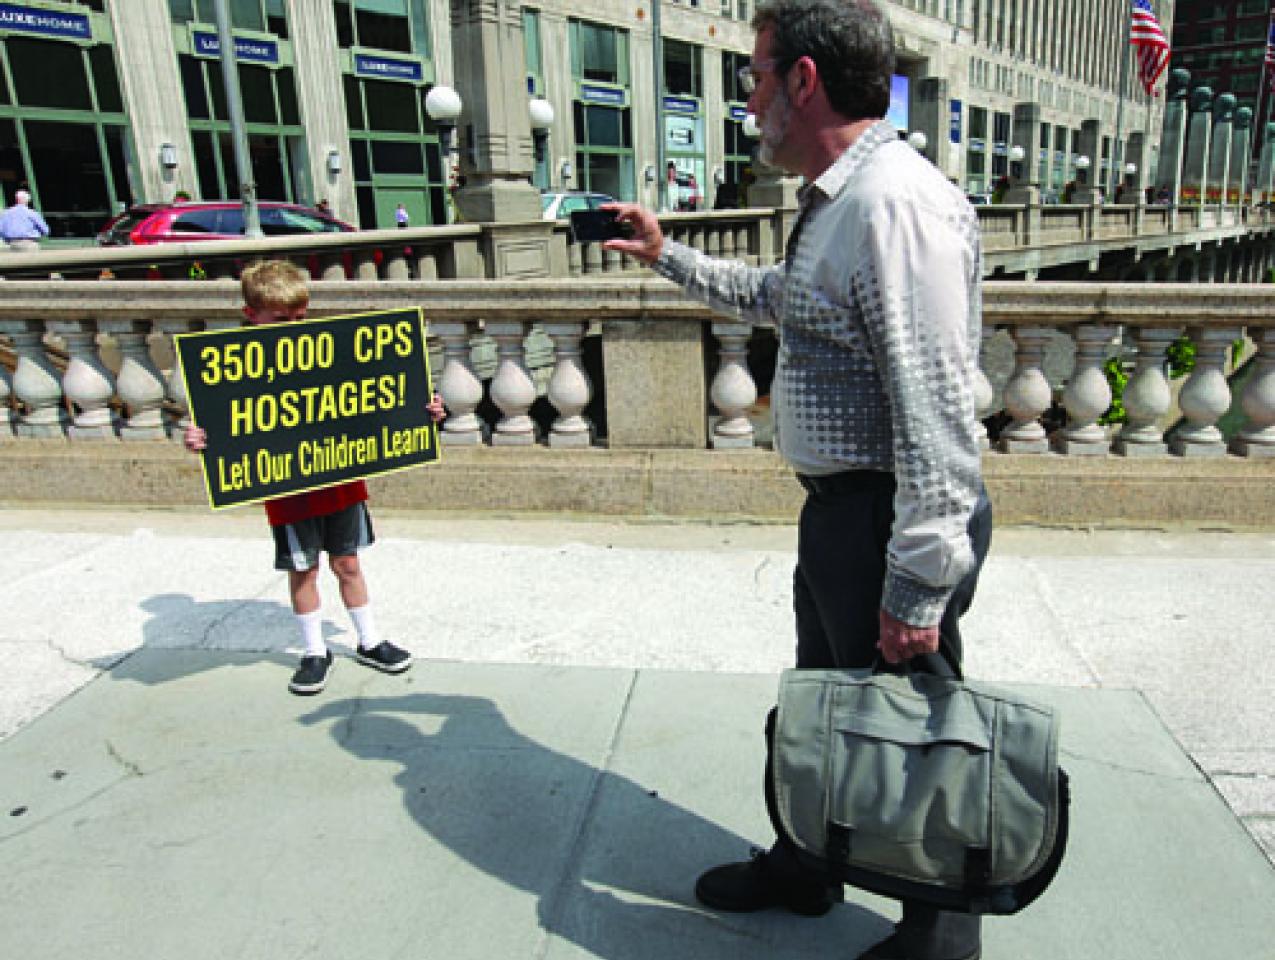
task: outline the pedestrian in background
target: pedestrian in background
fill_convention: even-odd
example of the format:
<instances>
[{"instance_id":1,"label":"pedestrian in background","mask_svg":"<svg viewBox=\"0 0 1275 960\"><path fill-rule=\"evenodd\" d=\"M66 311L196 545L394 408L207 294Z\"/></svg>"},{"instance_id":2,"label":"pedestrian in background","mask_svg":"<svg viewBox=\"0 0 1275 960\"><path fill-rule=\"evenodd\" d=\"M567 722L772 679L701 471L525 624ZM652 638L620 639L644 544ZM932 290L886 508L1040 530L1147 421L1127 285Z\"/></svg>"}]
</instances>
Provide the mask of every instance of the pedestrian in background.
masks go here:
<instances>
[{"instance_id":1,"label":"pedestrian in background","mask_svg":"<svg viewBox=\"0 0 1275 960\"><path fill-rule=\"evenodd\" d=\"M718 259L663 237L658 217L634 204L608 205L631 230L629 239L607 241L604 247L632 255L720 311L779 328L780 347L772 391L778 448L808 493L801 511L793 587L798 669L871 668L880 660L947 677L960 676L961 644L958 620L970 604L991 536L991 509L982 485L974 385L982 327L980 299L981 247L978 219L969 202L886 121L895 59L891 27L876 0L765 0L755 9L753 58L739 76L761 131L760 160L806 178L784 262L764 269ZM698 878L696 898L715 909L737 913L778 907L807 917L824 914L843 897L842 885L802 865L789 843L778 841L749 860L715 867ZM975 960L982 955L979 918L907 899L893 934L861 955L861 960Z\"/></svg>"},{"instance_id":2,"label":"pedestrian in background","mask_svg":"<svg viewBox=\"0 0 1275 960\"><path fill-rule=\"evenodd\" d=\"M409 226L410 218L404 204L398 203L395 213L395 220L398 228L405 229Z\"/></svg>"},{"instance_id":3,"label":"pedestrian in background","mask_svg":"<svg viewBox=\"0 0 1275 960\"><path fill-rule=\"evenodd\" d=\"M40 239L49 235L49 227L41 214L30 207L31 195L26 190L20 189L15 193L14 202L0 216L0 236L11 251L33 251L38 249L38 243Z\"/></svg>"}]
</instances>

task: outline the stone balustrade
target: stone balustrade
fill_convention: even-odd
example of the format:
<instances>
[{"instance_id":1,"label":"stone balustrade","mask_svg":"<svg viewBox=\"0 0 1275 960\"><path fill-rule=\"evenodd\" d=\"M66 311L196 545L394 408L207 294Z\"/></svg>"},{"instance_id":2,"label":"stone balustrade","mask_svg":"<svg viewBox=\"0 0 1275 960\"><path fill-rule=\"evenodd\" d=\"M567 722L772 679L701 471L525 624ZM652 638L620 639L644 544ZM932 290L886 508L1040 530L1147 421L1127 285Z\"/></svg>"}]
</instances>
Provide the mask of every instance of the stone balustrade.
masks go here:
<instances>
[{"instance_id":1,"label":"stone balustrade","mask_svg":"<svg viewBox=\"0 0 1275 960\"><path fill-rule=\"evenodd\" d=\"M573 244L567 222L492 223L241 240L160 244L135 247L92 247L0 254L0 279L161 279L224 278L237 276L242 264L259 257L287 257L308 268L314 279L354 282L575 276L633 272L636 266L597 244ZM1133 261L1202 245L1250 242L1275 234L1275 216L1265 207L1233 208L1001 204L976 207L983 230L986 275L1037 277L1041 272L1075 266L1092 272L1104 256L1122 254ZM794 211L781 208L663 214L660 221L669 236L709 253L764 265L779 260Z\"/></svg>"},{"instance_id":2,"label":"stone balustrade","mask_svg":"<svg viewBox=\"0 0 1275 960\"><path fill-rule=\"evenodd\" d=\"M773 332L730 321L688 300L672 285L646 275L530 281L374 282L319 281L313 284L311 314L321 316L420 306L428 322L435 383L451 412L442 433L445 445L576 448L740 450L768 443L768 411L756 402L770 389L766 364L750 361L750 352L773 341ZM1275 457L1275 317L1268 288L1260 285L1019 283L988 282L984 287L985 358L977 385L981 417L1004 420L990 455L1119 456L1129 458ZM241 318L237 285L229 281L35 281L4 285L0 299L0 345L8 354L13 373L0 375L0 440L46 439L131 443L177 436L187 414L180 377L173 371L171 336L177 332L234 326ZM1185 330L1196 344L1195 368L1176 393L1183 421L1166 437L1175 396L1166 370L1165 351ZM1123 396L1129 422L1117 430L1098 423L1113 399L1102 365L1118 352L1132 372ZM1255 366L1241 397L1233 397L1228 376L1233 344L1246 336ZM1247 418L1228 443L1217 424L1235 407ZM530 369L528 344L537 337L547 341L538 370ZM485 371L476 364L476 344L484 337L495 349Z\"/></svg>"}]
</instances>

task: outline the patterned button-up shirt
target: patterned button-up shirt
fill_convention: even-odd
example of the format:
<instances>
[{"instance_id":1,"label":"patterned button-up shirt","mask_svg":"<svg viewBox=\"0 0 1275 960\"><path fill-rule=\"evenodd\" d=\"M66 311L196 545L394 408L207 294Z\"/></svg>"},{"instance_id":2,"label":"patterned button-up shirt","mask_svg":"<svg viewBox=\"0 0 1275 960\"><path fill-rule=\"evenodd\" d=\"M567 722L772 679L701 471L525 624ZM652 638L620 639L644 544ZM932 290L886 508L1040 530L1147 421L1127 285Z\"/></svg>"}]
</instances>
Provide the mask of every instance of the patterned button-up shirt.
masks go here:
<instances>
[{"instance_id":1,"label":"patterned button-up shirt","mask_svg":"<svg viewBox=\"0 0 1275 960\"><path fill-rule=\"evenodd\" d=\"M962 194L882 120L863 133L819 178L802 189L797 242L786 263L762 269L715 259L668 240L654 269L716 308L751 320L778 324L781 346L771 395L778 449L800 474L824 475L856 468L894 472L897 486L883 607L897 618L917 626L937 625L951 591L975 562L966 527L982 488L974 388L981 328L980 243L977 216Z\"/></svg>"}]
</instances>

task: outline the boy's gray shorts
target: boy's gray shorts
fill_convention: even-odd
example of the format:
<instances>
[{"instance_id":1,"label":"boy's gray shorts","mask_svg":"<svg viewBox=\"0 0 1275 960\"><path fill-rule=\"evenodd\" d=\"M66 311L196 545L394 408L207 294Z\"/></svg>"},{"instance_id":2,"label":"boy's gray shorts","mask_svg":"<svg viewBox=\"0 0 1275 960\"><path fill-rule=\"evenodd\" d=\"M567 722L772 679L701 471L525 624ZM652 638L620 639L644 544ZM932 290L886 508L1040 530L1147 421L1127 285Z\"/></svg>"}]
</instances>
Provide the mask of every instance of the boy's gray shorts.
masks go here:
<instances>
[{"instance_id":1,"label":"boy's gray shorts","mask_svg":"<svg viewBox=\"0 0 1275 960\"><path fill-rule=\"evenodd\" d=\"M350 556L371 545L375 539L369 512L365 502L359 502L334 513L271 528L276 545L275 570L306 571L318 565L320 552L325 552L331 557Z\"/></svg>"}]
</instances>

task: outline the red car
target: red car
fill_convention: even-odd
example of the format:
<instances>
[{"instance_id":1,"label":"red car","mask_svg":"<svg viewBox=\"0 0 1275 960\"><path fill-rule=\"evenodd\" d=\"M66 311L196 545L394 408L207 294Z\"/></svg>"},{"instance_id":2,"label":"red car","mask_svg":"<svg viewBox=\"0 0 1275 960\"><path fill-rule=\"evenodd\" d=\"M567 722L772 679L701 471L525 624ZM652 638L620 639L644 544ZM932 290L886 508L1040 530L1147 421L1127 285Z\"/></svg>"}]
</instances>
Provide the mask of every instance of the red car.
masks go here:
<instances>
[{"instance_id":1,"label":"red car","mask_svg":"<svg viewBox=\"0 0 1275 960\"><path fill-rule=\"evenodd\" d=\"M105 246L243 238L244 231L242 205L237 201L191 201L168 204L145 204L133 207L109 221L97 235L97 244ZM260 201L258 207L262 232L267 237L322 233L355 232L356 228L317 210L293 204L274 201Z\"/></svg>"}]
</instances>

